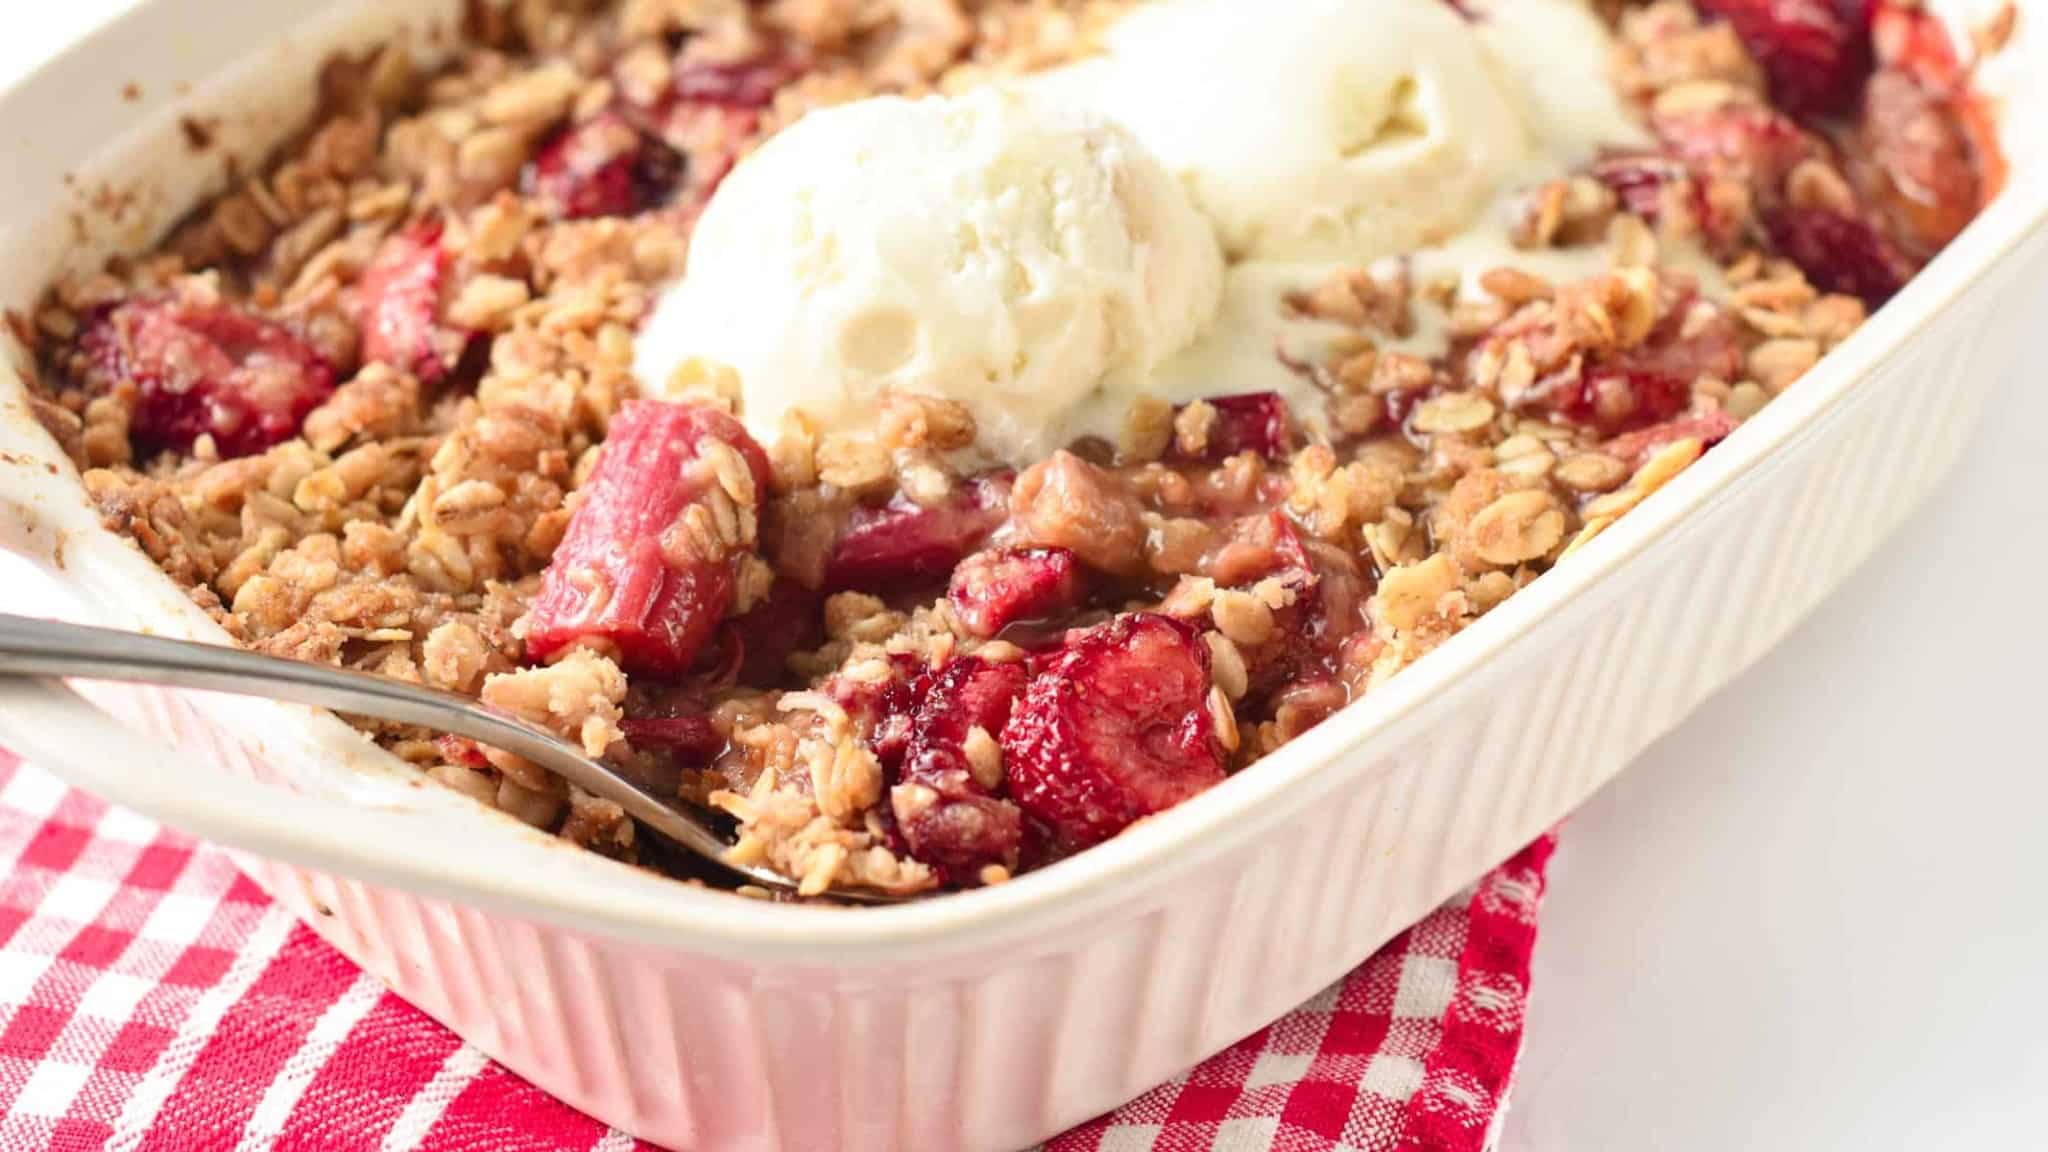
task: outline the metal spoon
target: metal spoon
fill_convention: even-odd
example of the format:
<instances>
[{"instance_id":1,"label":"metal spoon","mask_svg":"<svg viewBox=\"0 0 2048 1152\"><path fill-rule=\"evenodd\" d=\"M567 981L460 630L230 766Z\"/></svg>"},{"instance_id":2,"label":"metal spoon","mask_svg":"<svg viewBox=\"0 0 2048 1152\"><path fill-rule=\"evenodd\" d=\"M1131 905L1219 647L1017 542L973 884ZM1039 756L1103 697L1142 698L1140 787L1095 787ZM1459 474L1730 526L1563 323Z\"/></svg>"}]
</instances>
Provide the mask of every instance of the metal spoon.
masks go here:
<instances>
[{"instance_id":1,"label":"metal spoon","mask_svg":"<svg viewBox=\"0 0 2048 1152\"><path fill-rule=\"evenodd\" d=\"M485 707L471 698L369 673L275 657L239 649L0 613L0 675L134 682L266 698L314 706L455 734L527 758L592 794L620 805L629 815L665 839L751 883L775 890L794 891L796 882L766 869L735 864L725 858L729 843L704 824L705 813L682 807L679 798L665 797L560 738ZM898 898L874 890L832 890L830 897L860 903L891 903Z\"/></svg>"}]
</instances>

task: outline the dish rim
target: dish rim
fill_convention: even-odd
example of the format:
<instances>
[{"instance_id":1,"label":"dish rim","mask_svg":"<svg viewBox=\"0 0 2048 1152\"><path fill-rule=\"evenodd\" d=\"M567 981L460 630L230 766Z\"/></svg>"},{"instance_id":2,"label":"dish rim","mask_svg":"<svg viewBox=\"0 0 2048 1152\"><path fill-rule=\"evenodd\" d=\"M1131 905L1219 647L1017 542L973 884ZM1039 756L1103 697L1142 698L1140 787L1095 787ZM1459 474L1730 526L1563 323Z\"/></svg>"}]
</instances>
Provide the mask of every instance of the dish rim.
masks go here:
<instances>
[{"instance_id":1,"label":"dish rim","mask_svg":"<svg viewBox=\"0 0 2048 1152\"><path fill-rule=\"evenodd\" d=\"M1598 586L1648 569L1641 556L1699 521L1698 511L1741 484L1762 482L1795 441L1825 432L1831 416L1858 401L1870 377L1972 287L2048 226L2048 183L2037 159L2014 157L2007 187L1898 296L1777 400L1600 537L1381 688L1222 784L1089 850L1001 885L886 907L854 909L771 904L693 888L643 870L602 862L622 878L617 885L591 885L584 868L509 875L485 852L439 855L433 895L642 943L813 966L886 964L915 954L996 947L1092 916L1171 880L1277 825L1291 808L1338 786L1365 787L1394 766L1372 752L1462 699L1457 687L1512 672L1544 626L1566 627ZM36 428L28 459L0 461L0 505L24 513L23 535L34 535L40 517L78 557L120 548L141 558L131 542L102 527L66 525L66 513L43 506L49 495L84 496L79 476L50 438ZM139 16L172 8L181 0L140 0L12 83L0 84L0 127L23 119L20 95L62 68L74 69ZM154 630L219 641L225 634L162 602L166 593L184 599L169 576L149 564L154 581L136 585L136 613ZM295 736L331 751L333 716L275 705L275 723L300 729ZM0 422L27 420L18 373L0 364ZM218 811L195 798L190 815L221 828L261 828L262 812ZM491 824L530 842L543 835L479 806ZM384 869L366 852L348 872L374 878ZM363 769L338 753L320 771L359 774ZM118 136L89 150L95 162L105 161L127 138ZM226 735L246 746L257 736L208 716ZM2008 138L2016 108L2006 108L1999 127ZM54 478L42 474L51 461L61 470Z\"/></svg>"}]
</instances>

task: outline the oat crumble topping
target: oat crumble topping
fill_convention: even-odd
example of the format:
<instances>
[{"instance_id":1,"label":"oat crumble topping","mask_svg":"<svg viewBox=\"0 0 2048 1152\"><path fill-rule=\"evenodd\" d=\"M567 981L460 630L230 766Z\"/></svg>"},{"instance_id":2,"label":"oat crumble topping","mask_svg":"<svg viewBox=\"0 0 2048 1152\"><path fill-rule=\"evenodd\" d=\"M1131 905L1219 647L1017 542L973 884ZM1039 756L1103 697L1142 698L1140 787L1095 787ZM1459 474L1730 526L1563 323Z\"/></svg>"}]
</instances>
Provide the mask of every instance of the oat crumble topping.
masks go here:
<instances>
[{"instance_id":1,"label":"oat crumble topping","mask_svg":"<svg viewBox=\"0 0 2048 1152\"><path fill-rule=\"evenodd\" d=\"M1996 167L1964 123L1965 75L1888 27L1929 17L1883 4L1874 59L1788 73L1767 4L1673 0L1617 7L1615 77L1659 143L1521 192L1514 212L1517 245L1602 251L1605 271L1563 283L1509 263L1460 285L1415 282L1398 259L1300 284L1287 306L1349 332L1329 359L1300 366L1326 397L1327 442L1274 394L1134 402L1115 443L1081 442L1016 473L957 469L977 430L958 403L891 396L876 439L837 438L799 420L762 446L735 420L741 382L716 364L685 364L664 401L644 399L631 371L635 328L682 265L691 223L718 182L756 143L812 108L882 92L949 91L1086 56L1125 3L1102 0L624 0L476 5L465 45L444 70L422 73L403 40L323 70L317 121L278 161L196 213L156 250L53 287L30 332L40 365L36 408L106 516L246 646L463 691L651 772L734 819L737 861L772 865L814 896L852 885L906 893L992 883L1091 844L1244 768L1419 659L1610 527L1809 371L1976 213ZM511 755L400 726L374 725L376 739L447 786L611 856L670 866L621 811ZM1396 349L1425 301L1449 315L1450 351L1427 359ZM1712 293L1667 256L1680 245L1709 252L1727 283Z\"/></svg>"}]
</instances>

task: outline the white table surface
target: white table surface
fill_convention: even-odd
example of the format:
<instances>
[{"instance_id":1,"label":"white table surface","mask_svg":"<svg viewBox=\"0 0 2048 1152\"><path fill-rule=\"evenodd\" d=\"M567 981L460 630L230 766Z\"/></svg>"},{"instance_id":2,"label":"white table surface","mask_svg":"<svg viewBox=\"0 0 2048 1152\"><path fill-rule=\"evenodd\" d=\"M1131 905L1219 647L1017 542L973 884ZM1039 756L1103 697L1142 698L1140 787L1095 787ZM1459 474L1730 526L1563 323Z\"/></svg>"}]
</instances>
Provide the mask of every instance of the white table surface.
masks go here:
<instances>
[{"instance_id":1,"label":"white table surface","mask_svg":"<svg viewBox=\"0 0 2048 1152\"><path fill-rule=\"evenodd\" d=\"M1729 1152L1736 1149L2016 1148L2039 1145L2048 1125L2048 980L2038 975L2048 930L2039 881L2048 877L2048 660L2048 612L2028 600L2048 590L2048 380L2039 370L2015 372L1971 462L1877 561L1772 656L1657 747L1571 821L1554 865L1536 962L1529 1040L1502 1147L1512 1152ZM13 11L0 45L0 83L132 0L70 0Z\"/></svg>"},{"instance_id":2,"label":"white table surface","mask_svg":"<svg viewBox=\"0 0 2048 1152\"><path fill-rule=\"evenodd\" d=\"M1739 1149L2039 1148L2048 1145L2048 899L2048 611L2039 598L2048 594L2048 381L2037 359L2011 373L1963 467L1871 564L1770 656L1655 747L1567 824L1541 919L1527 1044L1502 1146L1510 1152L1728 1152ZM2048 291L2037 291L2042 329L2048 333Z\"/></svg>"}]
</instances>

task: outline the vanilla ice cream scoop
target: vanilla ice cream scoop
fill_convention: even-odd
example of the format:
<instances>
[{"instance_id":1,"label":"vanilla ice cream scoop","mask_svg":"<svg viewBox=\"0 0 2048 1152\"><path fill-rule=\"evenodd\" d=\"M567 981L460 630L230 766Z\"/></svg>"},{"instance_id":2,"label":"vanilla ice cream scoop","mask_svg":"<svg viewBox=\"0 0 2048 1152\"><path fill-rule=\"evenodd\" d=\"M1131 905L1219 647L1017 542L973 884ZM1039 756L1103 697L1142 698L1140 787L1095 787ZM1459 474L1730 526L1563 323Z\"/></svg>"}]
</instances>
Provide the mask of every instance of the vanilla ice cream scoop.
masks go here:
<instances>
[{"instance_id":1,"label":"vanilla ice cream scoop","mask_svg":"<svg viewBox=\"0 0 2048 1152\"><path fill-rule=\"evenodd\" d=\"M1531 146L1497 65L1467 22L1442 0L1293 0L1281 5L1237 0L1166 0L1137 8L1107 31L1103 56L1026 81L1030 89L1106 113L1129 128L1189 186L1199 206L1215 220L1227 253L1232 259L1365 261L1437 244L1464 227L1526 161Z\"/></svg>"},{"instance_id":2,"label":"vanilla ice cream scoop","mask_svg":"<svg viewBox=\"0 0 2048 1152\"><path fill-rule=\"evenodd\" d=\"M813 112L770 140L726 178L696 227L684 279L659 302L637 342L637 369L656 388L685 357L701 357L732 365L742 379L744 419L759 435L773 436L786 412L801 408L827 429L856 430L872 423L884 391L899 390L955 398L975 415L981 450L1021 464L1041 457L1073 434L1064 418L1102 390L1135 387L1157 363L1189 343L1218 306L1223 266L1214 233L1167 171L1125 130L1097 115L1021 94L981 90L956 99L880 97Z\"/></svg>"}]
</instances>

